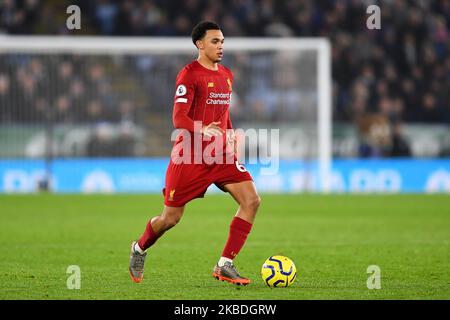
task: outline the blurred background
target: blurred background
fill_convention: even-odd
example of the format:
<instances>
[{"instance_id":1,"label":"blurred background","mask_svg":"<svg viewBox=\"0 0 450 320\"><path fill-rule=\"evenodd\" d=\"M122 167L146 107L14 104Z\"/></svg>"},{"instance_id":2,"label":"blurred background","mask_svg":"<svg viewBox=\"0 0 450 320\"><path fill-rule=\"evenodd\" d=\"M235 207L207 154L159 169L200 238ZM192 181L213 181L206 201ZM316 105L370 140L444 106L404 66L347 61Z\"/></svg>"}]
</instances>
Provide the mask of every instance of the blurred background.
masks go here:
<instances>
[{"instance_id":1,"label":"blurred background","mask_svg":"<svg viewBox=\"0 0 450 320\"><path fill-rule=\"evenodd\" d=\"M345 0L341 1L247 0L216 1L200 0L173 1L169 0L116 1L4 0L0 2L0 33L10 36L24 35L47 36L168 37L187 37L196 23L202 20L214 20L220 25L226 38L238 37L327 38L331 45L332 87L332 192L450 192L450 0L422 1L390 0L381 1ZM57 192L160 192L171 148L172 108L175 77L180 69L197 57L193 46L192 54L82 54L70 53L58 54L0 51L0 192L31 192L48 188ZM249 167L260 190L271 192L318 191L317 163L317 53L312 51L226 52L223 63L235 73L231 111L234 128L280 128L280 171L271 177L258 176L257 168ZM381 9L381 30L368 30L366 7L376 3ZM66 8L73 3L81 8L81 30L68 30Z\"/></svg>"}]
</instances>

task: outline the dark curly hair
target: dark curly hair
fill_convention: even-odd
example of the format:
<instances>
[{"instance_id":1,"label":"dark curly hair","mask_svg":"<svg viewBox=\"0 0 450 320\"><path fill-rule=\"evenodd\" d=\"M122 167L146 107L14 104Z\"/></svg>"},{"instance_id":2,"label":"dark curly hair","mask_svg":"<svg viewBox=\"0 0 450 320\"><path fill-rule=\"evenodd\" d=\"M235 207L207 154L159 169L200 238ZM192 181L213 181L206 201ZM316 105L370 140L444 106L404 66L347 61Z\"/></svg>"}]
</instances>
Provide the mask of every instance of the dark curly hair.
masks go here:
<instances>
[{"instance_id":1,"label":"dark curly hair","mask_svg":"<svg viewBox=\"0 0 450 320\"><path fill-rule=\"evenodd\" d=\"M192 40L195 46L196 46L196 42L197 40L201 40L205 35L208 30L220 30L220 29L219 25L214 22L208 21L204 21L199 23L193 28L191 35L192 39Z\"/></svg>"}]
</instances>

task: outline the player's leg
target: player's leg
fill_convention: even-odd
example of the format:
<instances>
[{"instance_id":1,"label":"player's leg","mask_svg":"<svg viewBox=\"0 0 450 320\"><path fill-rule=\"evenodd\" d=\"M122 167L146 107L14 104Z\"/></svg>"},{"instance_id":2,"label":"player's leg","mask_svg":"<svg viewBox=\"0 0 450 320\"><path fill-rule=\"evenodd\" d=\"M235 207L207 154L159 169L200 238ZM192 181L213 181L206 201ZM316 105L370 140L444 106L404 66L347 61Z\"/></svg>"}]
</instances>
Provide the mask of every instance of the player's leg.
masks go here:
<instances>
[{"instance_id":1,"label":"player's leg","mask_svg":"<svg viewBox=\"0 0 450 320\"><path fill-rule=\"evenodd\" d=\"M166 173L165 186L163 190L164 200L165 205L162 214L152 218L147 224L145 230L140 239L132 244L132 253L130 259L130 273L133 281L138 282L142 281L143 269L143 265L146 254L146 250L155 243L158 238L162 236L165 232L177 224L183 214L185 205L193 199L203 196L211 182L207 177L208 167L191 164L181 164L175 165L171 160ZM136 262L136 268L134 268L133 262ZM137 271L132 273L136 269Z\"/></svg>"},{"instance_id":2,"label":"player's leg","mask_svg":"<svg viewBox=\"0 0 450 320\"><path fill-rule=\"evenodd\" d=\"M165 232L176 225L180 220L184 211L185 206L177 207L171 207L165 205L162 214L154 217L148 221L146 228L144 232L137 243L136 247L137 251L142 253L155 243L158 238L162 236Z\"/></svg>"},{"instance_id":3,"label":"player's leg","mask_svg":"<svg viewBox=\"0 0 450 320\"><path fill-rule=\"evenodd\" d=\"M234 216L230 225L228 238L223 250L222 255L213 271L213 276L221 280L225 280L234 283L244 285L250 283L250 280L240 276L233 264L233 260L237 255L244 245L250 232L258 209L261 201L253 181L248 180L236 183L224 184L223 189L229 192L239 205L236 215Z\"/></svg>"},{"instance_id":4,"label":"player's leg","mask_svg":"<svg viewBox=\"0 0 450 320\"><path fill-rule=\"evenodd\" d=\"M226 191L230 193L231 195L239 205L238 211L235 216L248 222L251 224L253 224L256 214L261 202L261 199L258 194L254 182L250 180L236 183L232 183L224 185L223 187Z\"/></svg>"},{"instance_id":5,"label":"player's leg","mask_svg":"<svg viewBox=\"0 0 450 320\"><path fill-rule=\"evenodd\" d=\"M176 225L181 218L184 211L184 206L176 207L164 206L162 214L154 217L148 221L146 228L138 241L134 241L131 246L130 264L129 269L132 280L137 283L141 282L143 277L144 265L146 254L146 250L154 244L158 238L162 236L165 232Z\"/></svg>"},{"instance_id":6,"label":"player's leg","mask_svg":"<svg viewBox=\"0 0 450 320\"><path fill-rule=\"evenodd\" d=\"M230 227L229 236L222 253L222 261L233 260L244 245L249 233L250 233L258 209L261 201L253 181L242 181L244 182L232 183L223 186L224 189L229 192L239 205L239 207L231 222Z\"/></svg>"}]
</instances>

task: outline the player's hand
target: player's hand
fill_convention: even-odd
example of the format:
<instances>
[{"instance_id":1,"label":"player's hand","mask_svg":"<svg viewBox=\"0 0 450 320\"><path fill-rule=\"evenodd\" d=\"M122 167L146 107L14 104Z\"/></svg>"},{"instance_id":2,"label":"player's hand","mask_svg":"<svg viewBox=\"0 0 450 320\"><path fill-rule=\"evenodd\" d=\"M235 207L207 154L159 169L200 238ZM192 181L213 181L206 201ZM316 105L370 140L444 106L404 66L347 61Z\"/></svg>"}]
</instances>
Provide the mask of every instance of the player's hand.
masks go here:
<instances>
[{"instance_id":1,"label":"player's hand","mask_svg":"<svg viewBox=\"0 0 450 320\"><path fill-rule=\"evenodd\" d=\"M228 129L227 132L227 144L231 147L235 154L237 153L237 137L233 129Z\"/></svg>"},{"instance_id":2,"label":"player's hand","mask_svg":"<svg viewBox=\"0 0 450 320\"><path fill-rule=\"evenodd\" d=\"M202 131L203 134L208 137L217 136L221 136L224 132L224 130L218 126L221 122L211 122L209 125L203 126Z\"/></svg>"}]
</instances>

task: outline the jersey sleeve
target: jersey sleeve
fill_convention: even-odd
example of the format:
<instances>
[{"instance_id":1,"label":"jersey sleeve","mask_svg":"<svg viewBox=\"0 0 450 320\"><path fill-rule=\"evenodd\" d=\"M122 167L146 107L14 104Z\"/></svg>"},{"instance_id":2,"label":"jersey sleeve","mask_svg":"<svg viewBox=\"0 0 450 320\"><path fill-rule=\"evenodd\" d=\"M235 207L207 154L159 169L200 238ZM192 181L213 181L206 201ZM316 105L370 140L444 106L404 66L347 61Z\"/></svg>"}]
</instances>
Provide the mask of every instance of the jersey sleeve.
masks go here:
<instances>
[{"instance_id":1,"label":"jersey sleeve","mask_svg":"<svg viewBox=\"0 0 450 320\"><path fill-rule=\"evenodd\" d=\"M183 69L177 77L176 82L176 89L174 97L173 114L173 124L175 128L180 129L185 129L191 132L194 132L194 122L188 115L189 112L192 105L195 94L195 84L187 69Z\"/></svg>"}]
</instances>

